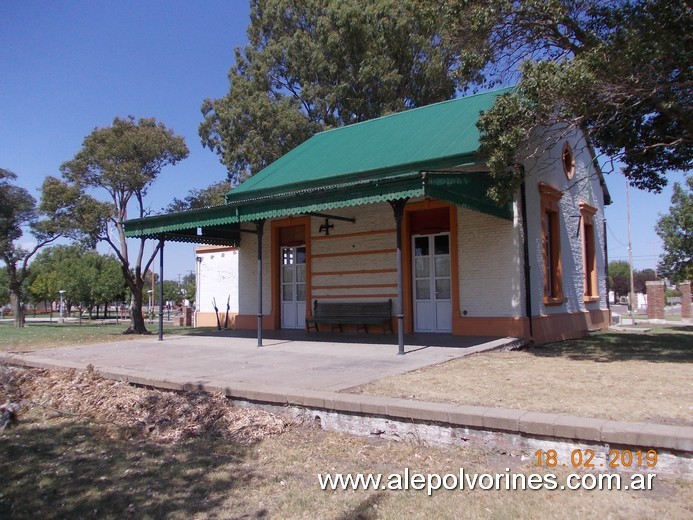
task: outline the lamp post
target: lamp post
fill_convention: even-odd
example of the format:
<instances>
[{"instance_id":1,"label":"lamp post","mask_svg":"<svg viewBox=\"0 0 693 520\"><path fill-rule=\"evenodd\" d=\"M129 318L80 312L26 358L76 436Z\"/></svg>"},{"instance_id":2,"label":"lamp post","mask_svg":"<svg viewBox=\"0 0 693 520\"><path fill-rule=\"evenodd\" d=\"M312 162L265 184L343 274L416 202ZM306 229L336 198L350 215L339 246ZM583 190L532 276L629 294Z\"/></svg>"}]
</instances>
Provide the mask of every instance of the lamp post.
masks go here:
<instances>
[{"instance_id":1,"label":"lamp post","mask_svg":"<svg viewBox=\"0 0 693 520\"><path fill-rule=\"evenodd\" d=\"M63 312L63 296L66 291L64 290L59 290L60 298L60 322L61 324L64 323Z\"/></svg>"},{"instance_id":2,"label":"lamp post","mask_svg":"<svg viewBox=\"0 0 693 520\"><path fill-rule=\"evenodd\" d=\"M147 291L149 296L149 303L148 314L150 317L150 323L152 318L153 320L153 312L152 308L153 304L152 300L153 298L153 292L155 292L151 289Z\"/></svg>"}]
</instances>

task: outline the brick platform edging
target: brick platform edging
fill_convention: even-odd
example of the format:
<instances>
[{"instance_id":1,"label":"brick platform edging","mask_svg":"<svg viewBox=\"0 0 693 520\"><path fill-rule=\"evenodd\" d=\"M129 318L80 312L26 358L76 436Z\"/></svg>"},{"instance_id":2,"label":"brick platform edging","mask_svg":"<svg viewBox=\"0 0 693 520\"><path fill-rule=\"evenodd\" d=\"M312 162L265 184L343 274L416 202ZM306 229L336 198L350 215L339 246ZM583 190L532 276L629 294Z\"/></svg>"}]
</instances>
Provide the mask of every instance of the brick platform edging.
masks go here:
<instances>
[{"instance_id":1,"label":"brick platform edging","mask_svg":"<svg viewBox=\"0 0 693 520\"><path fill-rule=\"evenodd\" d=\"M229 387L226 383L213 381L198 383L154 379L148 375L106 367L98 370L101 376L108 379L121 380L140 385L176 391L204 391L212 393L222 393L232 399L279 406L295 406L341 413L381 417L398 421L430 423L538 437L553 438L557 440L593 442L625 446L639 446L693 454L693 427L665 425L642 422L628 422L510 409L440 403L358 394L349 394L300 389L288 389L277 386L255 385L251 388ZM82 365L36 358L30 359L7 355L0 358L1 363L35 368L52 369L70 368L83 369Z\"/></svg>"}]
</instances>

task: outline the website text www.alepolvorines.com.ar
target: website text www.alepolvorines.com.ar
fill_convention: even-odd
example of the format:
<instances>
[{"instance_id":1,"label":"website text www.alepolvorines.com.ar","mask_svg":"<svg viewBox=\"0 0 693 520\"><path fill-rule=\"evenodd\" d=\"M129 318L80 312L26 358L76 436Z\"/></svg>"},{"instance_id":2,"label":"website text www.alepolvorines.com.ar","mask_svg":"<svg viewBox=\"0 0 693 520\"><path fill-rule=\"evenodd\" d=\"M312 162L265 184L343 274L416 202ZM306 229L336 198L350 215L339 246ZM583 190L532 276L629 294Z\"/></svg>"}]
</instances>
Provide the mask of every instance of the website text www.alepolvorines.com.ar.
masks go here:
<instances>
[{"instance_id":1,"label":"website text www.alepolvorines.com.ar","mask_svg":"<svg viewBox=\"0 0 693 520\"><path fill-rule=\"evenodd\" d=\"M461 467L457 473L425 473L413 472L407 467L400 473L336 473L318 474L318 482L321 490L351 490L424 491L430 496L436 491L477 490L615 490L647 491L652 489L656 473L635 473L628 475L622 475L618 473L587 473L581 474L571 473L564 477L553 473L535 473L527 474L511 472L507 467L504 473L483 473L467 472Z\"/></svg>"}]
</instances>

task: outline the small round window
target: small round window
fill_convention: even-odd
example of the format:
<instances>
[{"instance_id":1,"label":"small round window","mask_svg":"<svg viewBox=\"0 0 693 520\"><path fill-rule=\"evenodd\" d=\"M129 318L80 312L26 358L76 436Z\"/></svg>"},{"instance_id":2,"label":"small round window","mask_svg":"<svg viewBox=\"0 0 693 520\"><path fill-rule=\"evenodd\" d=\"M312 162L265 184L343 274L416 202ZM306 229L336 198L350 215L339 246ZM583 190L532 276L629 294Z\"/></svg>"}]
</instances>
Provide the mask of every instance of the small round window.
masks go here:
<instances>
[{"instance_id":1,"label":"small round window","mask_svg":"<svg viewBox=\"0 0 693 520\"><path fill-rule=\"evenodd\" d=\"M575 171L575 162L573 152L570 143L566 142L563 147L562 155L562 159L564 171L568 179L572 179L574 175Z\"/></svg>"}]
</instances>

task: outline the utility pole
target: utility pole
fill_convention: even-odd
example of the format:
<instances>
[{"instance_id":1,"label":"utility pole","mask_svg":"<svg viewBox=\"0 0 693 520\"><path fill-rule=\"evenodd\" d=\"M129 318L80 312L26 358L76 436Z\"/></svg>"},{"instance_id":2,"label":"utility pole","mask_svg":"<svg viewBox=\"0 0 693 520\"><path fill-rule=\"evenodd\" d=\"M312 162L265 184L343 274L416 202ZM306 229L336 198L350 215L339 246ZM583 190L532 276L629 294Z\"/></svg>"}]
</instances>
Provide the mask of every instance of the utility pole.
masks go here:
<instances>
[{"instance_id":1,"label":"utility pole","mask_svg":"<svg viewBox=\"0 0 693 520\"><path fill-rule=\"evenodd\" d=\"M634 290L633 260L632 247L631 228L630 207L629 184L627 177L626 180L626 191L627 213L628 241L629 266L630 276L630 313L633 326L635 324L634 301L635 299L637 301Z\"/></svg>"}]
</instances>

